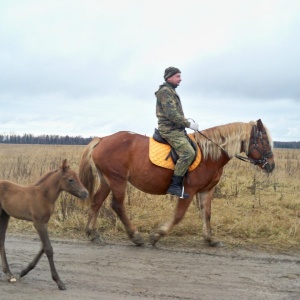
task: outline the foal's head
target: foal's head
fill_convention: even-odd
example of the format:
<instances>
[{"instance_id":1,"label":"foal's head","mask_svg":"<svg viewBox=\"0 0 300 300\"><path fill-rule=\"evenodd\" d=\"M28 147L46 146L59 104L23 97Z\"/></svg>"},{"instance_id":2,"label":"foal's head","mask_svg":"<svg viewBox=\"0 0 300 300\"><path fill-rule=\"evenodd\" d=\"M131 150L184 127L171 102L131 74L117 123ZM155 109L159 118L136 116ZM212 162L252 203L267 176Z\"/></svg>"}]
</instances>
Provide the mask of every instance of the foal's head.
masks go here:
<instances>
[{"instance_id":1,"label":"foal's head","mask_svg":"<svg viewBox=\"0 0 300 300\"><path fill-rule=\"evenodd\" d=\"M70 168L67 162L67 159L64 159L60 168L62 173L62 177L60 181L60 185L61 189L83 200L87 198L89 194L85 187L84 187L75 171Z\"/></svg>"}]
</instances>

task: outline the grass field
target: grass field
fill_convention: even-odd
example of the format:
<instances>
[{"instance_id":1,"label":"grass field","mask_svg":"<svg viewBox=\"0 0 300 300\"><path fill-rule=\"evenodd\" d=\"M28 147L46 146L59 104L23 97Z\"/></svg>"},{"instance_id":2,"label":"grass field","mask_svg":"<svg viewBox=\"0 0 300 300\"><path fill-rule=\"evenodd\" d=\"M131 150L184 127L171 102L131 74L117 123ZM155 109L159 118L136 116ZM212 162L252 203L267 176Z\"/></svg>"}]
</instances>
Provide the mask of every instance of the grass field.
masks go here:
<instances>
[{"instance_id":1,"label":"grass field","mask_svg":"<svg viewBox=\"0 0 300 300\"><path fill-rule=\"evenodd\" d=\"M265 249L277 251L299 250L300 242L300 150L280 149L274 149L276 166L275 171L269 176L248 163L233 159L226 165L222 178L215 190L215 197L212 207L212 226L214 236L220 239L229 247L261 247ZM84 146L19 145L0 144L0 178L27 185L35 182L42 174L58 167L61 163L62 159L67 158L71 166L77 171ZM126 206L129 215L140 231L146 237L153 228L172 216L176 201L170 196L156 196L145 194L130 186L127 193ZM84 237L84 230L87 220L87 212L88 206L84 206L81 201L65 193L62 193L57 203L55 212L49 224L50 236L73 237ZM176 243L196 247L202 244L202 224L197 203L193 201L183 221L173 231L169 236L161 240L161 243ZM125 238L125 233L122 225L110 208L110 201L107 202L101 211L97 225L99 230L104 236L114 238ZM22 233L34 231L31 223L12 219L8 231Z\"/></svg>"}]
</instances>

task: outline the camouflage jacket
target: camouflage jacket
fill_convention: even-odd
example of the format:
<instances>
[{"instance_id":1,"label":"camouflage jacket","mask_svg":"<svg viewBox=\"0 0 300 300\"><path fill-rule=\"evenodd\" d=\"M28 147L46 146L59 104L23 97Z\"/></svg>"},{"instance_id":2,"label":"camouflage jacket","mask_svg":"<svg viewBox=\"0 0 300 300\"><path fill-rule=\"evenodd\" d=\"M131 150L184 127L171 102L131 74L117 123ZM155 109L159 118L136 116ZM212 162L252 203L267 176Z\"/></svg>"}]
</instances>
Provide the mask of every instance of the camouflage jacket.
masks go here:
<instances>
[{"instance_id":1,"label":"camouflage jacket","mask_svg":"<svg viewBox=\"0 0 300 300\"><path fill-rule=\"evenodd\" d=\"M185 128L190 126L190 122L184 117L184 115L180 99L173 86L166 82L160 86L158 90L155 94L157 98L156 111L156 115L158 119L158 131L169 132L173 130L184 130Z\"/></svg>"}]
</instances>

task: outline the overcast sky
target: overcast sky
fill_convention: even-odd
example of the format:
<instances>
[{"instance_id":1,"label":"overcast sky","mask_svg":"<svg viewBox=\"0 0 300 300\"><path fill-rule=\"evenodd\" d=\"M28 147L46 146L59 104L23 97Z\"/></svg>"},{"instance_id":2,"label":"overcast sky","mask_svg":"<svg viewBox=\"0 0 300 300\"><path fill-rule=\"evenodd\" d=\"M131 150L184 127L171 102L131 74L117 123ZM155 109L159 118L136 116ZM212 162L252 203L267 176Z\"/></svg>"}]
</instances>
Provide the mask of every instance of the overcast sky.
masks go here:
<instances>
[{"instance_id":1,"label":"overcast sky","mask_svg":"<svg viewBox=\"0 0 300 300\"><path fill-rule=\"evenodd\" d=\"M143 134L151 135L157 124L155 113L156 99L154 93L163 82L163 74L166 67L175 66L182 71L182 81L177 91L181 98L186 117L194 119L202 129L238 121L247 122L261 118L269 129L274 141L300 141L300 0L235 0L187 0L183 1L155 0L80 0L1 0L0 8L0 133L33 134L52 134L89 137L106 135L122 130L128 130Z\"/></svg>"}]
</instances>

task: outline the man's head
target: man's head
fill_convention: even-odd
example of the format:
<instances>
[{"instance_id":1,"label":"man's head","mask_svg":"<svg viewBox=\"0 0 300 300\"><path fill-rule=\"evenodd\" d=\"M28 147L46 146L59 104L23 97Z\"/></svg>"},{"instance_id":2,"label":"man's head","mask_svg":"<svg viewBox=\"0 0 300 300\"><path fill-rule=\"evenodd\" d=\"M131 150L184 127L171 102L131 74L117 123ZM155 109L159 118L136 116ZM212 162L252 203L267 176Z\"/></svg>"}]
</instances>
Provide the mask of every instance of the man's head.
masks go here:
<instances>
[{"instance_id":1,"label":"man's head","mask_svg":"<svg viewBox=\"0 0 300 300\"><path fill-rule=\"evenodd\" d=\"M173 86L178 87L181 81L181 72L178 68L172 67L170 67L165 70L164 77L165 81L171 83Z\"/></svg>"}]
</instances>

